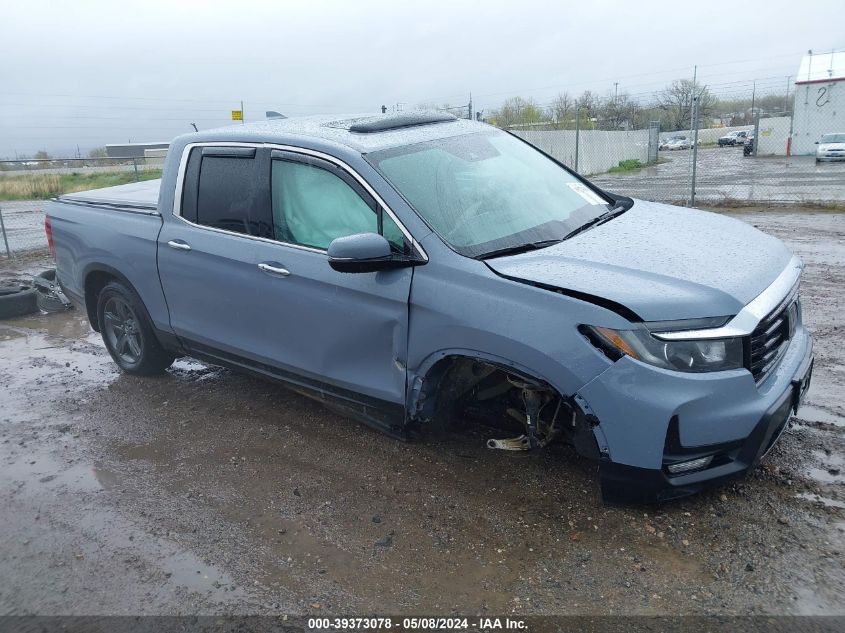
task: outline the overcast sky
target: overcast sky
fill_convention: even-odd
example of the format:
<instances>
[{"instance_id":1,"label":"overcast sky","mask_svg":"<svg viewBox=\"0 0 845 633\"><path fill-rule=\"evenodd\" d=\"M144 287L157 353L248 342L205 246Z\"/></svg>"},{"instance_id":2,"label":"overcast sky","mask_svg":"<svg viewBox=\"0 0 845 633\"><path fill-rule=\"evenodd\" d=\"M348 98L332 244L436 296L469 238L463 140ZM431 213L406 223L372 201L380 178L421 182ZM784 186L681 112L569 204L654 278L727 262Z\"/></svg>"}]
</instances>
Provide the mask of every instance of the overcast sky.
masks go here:
<instances>
[{"instance_id":1,"label":"overcast sky","mask_svg":"<svg viewBox=\"0 0 845 633\"><path fill-rule=\"evenodd\" d=\"M786 91L787 75L794 75L805 50L845 49L845 2L838 0L742 2L547 2L486 0L482 2L256 1L202 2L145 0L142 4L113 1L6 2L0 23L0 157L46 149L54 155L125 141L166 141L198 124L199 129L230 124L230 113L243 98L247 121L263 118L267 108L293 114L376 111L382 104L410 108L424 102L463 104L472 92L476 109L489 111L510 96L519 95L548 103L559 91L611 93L617 81L619 92L647 96L675 78L690 77L698 63L700 79L719 96L750 94L750 81L756 77L761 91Z\"/></svg>"}]
</instances>

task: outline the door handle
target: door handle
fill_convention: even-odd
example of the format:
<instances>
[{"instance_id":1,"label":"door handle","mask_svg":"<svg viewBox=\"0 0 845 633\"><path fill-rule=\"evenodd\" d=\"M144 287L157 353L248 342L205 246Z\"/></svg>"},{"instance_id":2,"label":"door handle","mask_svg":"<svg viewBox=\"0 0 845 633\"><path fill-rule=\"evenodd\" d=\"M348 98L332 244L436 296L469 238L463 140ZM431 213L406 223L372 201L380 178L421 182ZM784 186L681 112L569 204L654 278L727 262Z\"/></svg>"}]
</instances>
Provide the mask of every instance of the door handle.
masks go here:
<instances>
[{"instance_id":1,"label":"door handle","mask_svg":"<svg viewBox=\"0 0 845 633\"><path fill-rule=\"evenodd\" d=\"M168 246L172 248L177 250L190 251L191 249L190 245L182 240L171 240L167 242Z\"/></svg>"},{"instance_id":2,"label":"door handle","mask_svg":"<svg viewBox=\"0 0 845 633\"><path fill-rule=\"evenodd\" d=\"M260 270L269 274L285 277L289 276L290 272L286 269L278 265L267 263L259 263L258 267Z\"/></svg>"}]
</instances>

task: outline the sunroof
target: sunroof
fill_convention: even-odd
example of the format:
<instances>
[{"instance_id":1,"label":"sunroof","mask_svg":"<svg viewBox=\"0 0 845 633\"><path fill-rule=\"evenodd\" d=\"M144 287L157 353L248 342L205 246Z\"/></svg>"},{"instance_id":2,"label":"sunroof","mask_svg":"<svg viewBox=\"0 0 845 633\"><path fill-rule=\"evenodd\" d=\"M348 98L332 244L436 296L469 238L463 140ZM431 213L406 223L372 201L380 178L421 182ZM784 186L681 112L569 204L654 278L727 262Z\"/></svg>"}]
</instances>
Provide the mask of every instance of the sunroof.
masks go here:
<instances>
[{"instance_id":1,"label":"sunroof","mask_svg":"<svg viewBox=\"0 0 845 633\"><path fill-rule=\"evenodd\" d=\"M356 120L348 128L350 132L361 133L372 133L404 128L423 125L456 121L458 117L446 112L424 112L401 113Z\"/></svg>"}]
</instances>

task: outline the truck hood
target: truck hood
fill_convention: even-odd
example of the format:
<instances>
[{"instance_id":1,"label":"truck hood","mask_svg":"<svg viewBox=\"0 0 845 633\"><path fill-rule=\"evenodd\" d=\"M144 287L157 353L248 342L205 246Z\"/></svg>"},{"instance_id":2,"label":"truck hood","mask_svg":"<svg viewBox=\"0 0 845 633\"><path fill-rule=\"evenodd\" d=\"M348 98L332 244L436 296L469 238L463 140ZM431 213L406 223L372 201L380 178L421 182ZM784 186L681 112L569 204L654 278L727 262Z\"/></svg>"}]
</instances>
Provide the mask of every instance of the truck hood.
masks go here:
<instances>
[{"instance_id":1,"label":"truck hood","mask_svg":"<svg viewBox=\"0 0 845 633\"><path fill-rule=\"evenodd\" d=\"M734 315L773 282L789 263L792 254L782 242L741 221L713 213L644 201L635 200L633 207L620 216L561 243L536 251L486 260L487 265L497 273L509 278L620 304L645 321L657 321Z\"/></svg>"}]
</instances>

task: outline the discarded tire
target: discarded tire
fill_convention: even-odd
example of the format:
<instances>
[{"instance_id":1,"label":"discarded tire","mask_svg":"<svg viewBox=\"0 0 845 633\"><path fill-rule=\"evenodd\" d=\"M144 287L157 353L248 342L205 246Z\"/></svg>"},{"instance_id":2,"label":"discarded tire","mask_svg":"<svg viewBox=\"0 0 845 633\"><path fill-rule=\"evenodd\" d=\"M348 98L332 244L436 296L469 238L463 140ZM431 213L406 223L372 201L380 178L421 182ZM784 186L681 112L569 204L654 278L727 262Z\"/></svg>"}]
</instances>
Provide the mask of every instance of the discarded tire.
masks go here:
<instances>
[{"instance_id":1,"label":"discarded tire","mask_svg":"<svg viewBox=\"0 0 845 633\"><path fill-rule=\"evenodd\" d=\"M38 311L37 298L37 293L34 288L28 285L15 283L10 285L0 285L0 319L8 319L32 313Z\"/></svg>"},{"instance_id":2,"label":"discarded tire","mask_svg":"<svg viewBox=\"0 0 845 633\"><path fill-rule=\"evenodd\" d=\"M37 305L39 309L45 312L60 312L68 310L71 306L69 302L62 292L56 280L56 273L55 269L51 269L38 274L34 279L34 283L37 295Z\"/></svg>"}]
</instances>

